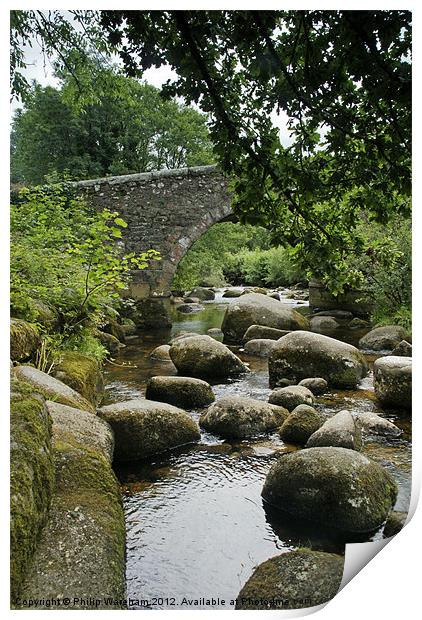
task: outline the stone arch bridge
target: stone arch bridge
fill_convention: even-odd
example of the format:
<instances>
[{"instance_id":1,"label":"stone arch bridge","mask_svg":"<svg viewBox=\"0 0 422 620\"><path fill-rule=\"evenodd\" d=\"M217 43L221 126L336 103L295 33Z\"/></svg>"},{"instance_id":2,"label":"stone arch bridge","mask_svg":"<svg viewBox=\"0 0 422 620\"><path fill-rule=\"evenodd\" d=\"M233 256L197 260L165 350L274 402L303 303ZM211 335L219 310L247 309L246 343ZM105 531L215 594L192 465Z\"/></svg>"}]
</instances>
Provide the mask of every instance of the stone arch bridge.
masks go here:
<instances>
[{"instance_id":1,"label":"stone arch bridge","mask_svg":"<svg viewBox=\"0 0 422 620\"><path fill-rule=\"evenodd\" d=\"M136 300L140 308L144 307L142 325L160 325L166 323L166 315L162 302L170 296L173 278L179 262L196 240L215 223L234 219L231 209L231 198L228 188L228 181L215 166L198 167L166 170L81 181L76 183L77 191L84 196L91 205L98 209L105 208L118 212L128 225L122 232L122 251L140 253L148 249L160 251L162 261L151 261L149 268L133 272L129 295Z\"/></svg>"}]
</instances>

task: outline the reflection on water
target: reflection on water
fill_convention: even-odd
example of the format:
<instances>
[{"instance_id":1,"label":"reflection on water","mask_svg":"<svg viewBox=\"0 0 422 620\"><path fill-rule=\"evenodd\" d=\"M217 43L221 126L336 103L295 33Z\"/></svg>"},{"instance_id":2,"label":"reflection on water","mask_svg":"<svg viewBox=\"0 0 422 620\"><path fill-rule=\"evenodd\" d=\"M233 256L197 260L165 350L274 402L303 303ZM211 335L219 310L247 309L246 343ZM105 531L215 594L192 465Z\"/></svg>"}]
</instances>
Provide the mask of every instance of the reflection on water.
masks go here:
<instances>
[{"instance_id":1,"label":"reflection on water","mask_svg":"<svg viewBox=\"0 0 422 620\"><path fill-rule=\"evenodd\" d=\"M300 546L308 546L320 550L341 552L344 546L342 542L297 522L293 525L262 503L261 491L268 470L280 454L297 448L283 444L277 434L229 444L210 433L202 433L200 444L164 455L148 463L131 463L118 468L117 473L122 485L127 526L127 580L128 596L133 599L169 598L174 597L175 601L158 601L154 608L176 609L182 598L217 598L234 599L256 565L273 556ZM181 331L206 333L209 328L220 327L227 303L235 303L236 299L221 299L221 291L216 302L204 302L205 310L195 315L183 315L172 308L173 329L149 332L131 339L115 361L122 366L109 366L106 371L106 403L144 396L147 381L151 376L177 374L173 364L150 359L149 354L157 346L168 342L170 338ZM363 380L356 391L331 391L318 399L316 407L331 415L342 409L381 413L403 430L402 436L392 440L377 436L368 436L362 452L377 461L393 474L399 484L398 510L408 510L411 478L410 422L398 412L383 413L375 400L372 385L372 375ZM252 372L236 380L212 386L217 398L234 394L267 400L269 394L267 360L245 355L241 347L231 347L249 365ZM333 336L355 345L366 330L348 330L342 325ZM308 309L291 298L289 303L305 313ZM201 411L191 411L192 418L198 419ZM378 538L383 534L381 530L368 539Z\"/></svg>"}]
</instances>

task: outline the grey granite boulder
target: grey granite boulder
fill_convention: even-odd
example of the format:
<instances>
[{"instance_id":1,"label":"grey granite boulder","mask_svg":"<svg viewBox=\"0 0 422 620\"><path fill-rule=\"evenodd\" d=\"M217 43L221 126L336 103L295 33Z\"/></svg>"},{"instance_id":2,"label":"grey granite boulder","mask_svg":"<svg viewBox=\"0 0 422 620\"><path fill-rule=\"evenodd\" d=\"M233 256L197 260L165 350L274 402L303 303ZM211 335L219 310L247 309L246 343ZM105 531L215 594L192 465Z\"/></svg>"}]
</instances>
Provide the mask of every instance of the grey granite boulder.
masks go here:
<instances>
[{"instance_id":1,"label":"grey granite boulder","mask_svg":"<svg viewBox=\"0 0 422 620\"><path fill-rule=\"evenodd\" d=\"M344 410L336 414L332 417L325 421L323 425L310 436L306 445L307 448L329 446L347 448L353 450L360 450L362 446L362 436L361 427L359 423L351 413L350 411Z\"/></svg>"},{"instance_id":2,"label":"grey granite boulder","mask_svg":"<svg viewBox=\"0 0 422 620\"><path fill-rule=\"evenodd\" d=\"M390 356L386 356L376 360L374 364L374 385L375 393L378 399L383 406L394 408L407 409L411 409L412 391L412 357Z\"/></svg>"}]
</instances>

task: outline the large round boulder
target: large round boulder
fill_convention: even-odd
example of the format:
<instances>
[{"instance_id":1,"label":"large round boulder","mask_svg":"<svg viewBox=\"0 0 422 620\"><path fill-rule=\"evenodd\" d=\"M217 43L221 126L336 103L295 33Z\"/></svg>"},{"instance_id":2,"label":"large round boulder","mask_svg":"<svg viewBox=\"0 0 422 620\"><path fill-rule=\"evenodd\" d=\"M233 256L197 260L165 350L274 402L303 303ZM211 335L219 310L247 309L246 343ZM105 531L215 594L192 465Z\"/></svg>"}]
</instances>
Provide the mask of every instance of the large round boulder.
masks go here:
<instances>
[{"instance_id":1,"label":"large round boulder","mask_svg":"<svg viewBox=\"0 0 422 620\"><path fill-rule=\"evenodd\" d=\"M363 355L356 347L325 335L304 331L293 331L280 339L272 350L269 357L269 371L270 385L275 385L280 378L289 378L296 382L306 378L315 376L324 378L330 385L342 388L354 388L367 373L367 364Z\"/></svg>"},{"instance_id":2,"label":"large round boulder","mask_svg":"<svg viewBox=\"0 0 422 620\"><path fill-rule=\"evenodd\" d=\"M109 424L114 432L115 442L114 457L116 461L127 461L147 459L164 451L197 441L200 437L199 427L186 412L169 404L151 401L144 399L136 399L104 406L98 410L98 415Z\"/></svg>"},{"instance_id":3,"label":"large round boulder","mask_svg":"<svg viewBox=\"0 0 422 620\"><path fill-rule=\"evenodd\" d=\"M248 367L225 345L207 335L198 335L196 336L180 338L172 343L170 349L170 356L179 373L186 376L192 376L205 379L210 378L225 378L231 376L235 376L248 371Z\"/></svg>"},{"instance_id":4,"label":"large round boulder","mask_svg":"<svg viewBox=\"0 0 422 620\"><path fill-rule=\"evenodd\" d=\"M257 293L250 293L241 297L227 308L222 325L222 330L224 333L225 341L232 342L240 342L248 328L252 325L262 325L283 330L288 330L309 329L309 320L292 308L268 296Z\"/></svg>"},{"instance_id":5,"label":"large round boulder","mask_svg":"<svg viewBox=\"0 0 422 620\"><path fill-rule=\"evenodd\" d=\"M262 493L263 499L276 508L285 511L292 517L310 521L345 534L372 532L379 528L384 522L395 503L398 491L396 482L391 474L377 463L355 451L344 448L323 447L306 449L284 455L273 465L267 476Z\"/></svg>"},{"instance_id":6,"label":"large round boulder","mask_svg":"<svg viewBox=\"0 0 422 620\"><path fill-rule=\"evenodd\" d=\"M381 404L387 407L406 409L411 409L412 393L412 357L390 356L386 356L376 360L374 364L374 387L376 395Z\"/></svg>"},{"instance_id":7,"label":"large round boulder","mask_svg":"<svg viewBox=\"0 0 422 620\"><path fill-rule=\"evenodd\" d=\"M270 353L276 342L275 340L263 338L248 340L244 346L244 350L246 354L265 358L269 356Z\"/></svg>"},{"instance_id":8,"label":"large round boulder","mask_svg":"<svg viewBox=\"0 0 422 620\"><path fill-rule=\"evenodd\" d=\"M206 382L198 378L174 376L155 376L150 379L147 385L145 395L147 399L157 401L168 403L175 406L188 409L199 408L210 405L215 399L211 386Z\"/></svg>"},{"instance_id":9,"label":"large round boulder","mask_svg":"<svg viewBox=\"0 0 422 620\"><path fill-rule=\"evenodd\" d=\"M359 340L359 347L360 349L377 351L386 350L390 351L403 340L406 339L407 333L403 327L394 325L377 327L369 332Z\"/></svg>"},{"instance_id":10,"label":"large round boulder","mask_svg":"<svg viewBox=\"0 0 422 620\"><path fill-rule=\"evenodd\" d=\"M306 405L312 405L314 402L314 397L312 392L307 388L303 386L293 385L274 389L269 397L269 402L276 405L284 407L290 411L303 404Z\"/></svg>"},{"instance_id":11,"label":"large round boulder","mask_svg":"<svg viewBox=\"0 0 422 620\"><path fill-rule=\"evenodd\" d=\"M344 410L339 412L332 417L325 421L323 425L310 436L306 444L308 448L328 446L348 448L352 450L360 450L362 446L362 433L360 424L348 410Z\"/></svg>"},{"instance_id":12,"label":"large round boulder","mask_svg":"<svg viewBox=\"0 0 422 620\"><path fill-rule=\"evenodd\" d=\"M210 406L207 411L202 414L199 421L201 427L209 431L225 438L234 438L238 439L266 433L273 430L282 424L288 413L285 409L251 398L235 396L228 396L222 398Z\"/></svg>"},{"instance_id":13,"label":"large round boulder","mask_svg":"<svg viewBox=\"0 0 422 620\"><path fill-rule=\"evenodd\" d=\"M243 610L299 609L320 605L332 599L338 592L343 576L344 556L302 548L269 559L258 566L241 590L236 599L236 609Z\"/></svg>"},{"instance_id":14,"label":"large round boulder","mask_svg":"<svg viewBox=\"0 0 422 620\"><path fill-rule=\"evenodd\" d=\"M293 410L283 423L278 432L282 440L287 443L303 445L308 441L308 438L324 424L326 417L309 405L299 405Z\"/></svg>"}]
</instances>

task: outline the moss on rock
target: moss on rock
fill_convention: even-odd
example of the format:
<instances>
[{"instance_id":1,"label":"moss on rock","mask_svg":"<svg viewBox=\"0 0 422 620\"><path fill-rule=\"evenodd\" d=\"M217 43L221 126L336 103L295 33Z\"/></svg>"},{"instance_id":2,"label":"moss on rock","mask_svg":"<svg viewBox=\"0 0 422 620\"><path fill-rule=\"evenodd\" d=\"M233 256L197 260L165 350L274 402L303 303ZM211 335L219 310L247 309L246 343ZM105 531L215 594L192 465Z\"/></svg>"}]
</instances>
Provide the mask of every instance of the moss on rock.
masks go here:
<instances>
[{"instance_id":1,"label":"moss on rock","mask_svg":"<svg viewBox=\"0 0 422 620\"><path fill-rule=\"evenodd\" d=\"M21 598L51 598L58 599L69 598L71 602L69 609L115 609L124 608L125 591L124 570L125 535L124 517L118 483L108 461L97 451L80 444L57 440L54 445L57 477L57 487L50 511L48 523L44 529L29 573L21 593ZM100 602L93 604L82 602L96 600ZM107 605L108 597L116 602Z\"/></svg>"},{"instance_id":2,"label":"moss on rock","mask_svg":"<svg viewBox=\"0 0 422 620\"><path fill-rule=\"evenodd\" d=\"M146 398L152 400L164 402L169 404L188 409L201 408L210 404L215 400L215 396L210 385L206 382L200 379L189 377L179 377L155 376L150 379L146 388Z\"/></svg>"},{"instance_id":3,"label":"moss on rock","mask_svg":"<svg viewBox=\"0 0 422 620\"><path fill-rule=\"evenodd\" d=\"M51 421L43 397L34 393L32 388L23 382L11 380L11 414L10 427L11 435L10 486L11 519L10 524L11 546L11 594L12 604L15 603L20 591L22 582L35 549L41 530L45 523L54 485L54 468L50 434L51 430Z\"/></svg>"},{"instance_id":4,"label":"moss on rock","mask_svg":"<svg viewBox=\"0 0 422 620\"><path fill-rule=\"evenodd\" d=\"M104 384L100 367L96 360L78 352L68 351L62 351L59 363L54 368L52 375L76 391L94 405L98 404L102 397L104 390Z\"/></svg>"},{"instance_id":5,"label":"moss on rock","mask_svg":"<svg viewBox=\"0 0 422 620\"><path fill-rule=\"evenodd\" d=\"M61 403L79 409L89 411L95 414L95 409L92 404L76 391L61 381L33 367L24 365L15 367L15 377L31 385L33 390L43 395L46 399Z\"/></svg>"},{"instance_id":6,"label":"moss on rock","mask_svg":"<svg viewBox=\"0 0 422 620\"><path fill-rule=\"evenodd\" d=\"M293 517L310 521L343 534L365 533L374 531L382 525L395 503L398 491L396 482L391 474L377 463L355 451L343 448L321 447L323 448L309 448L282 456L272 467L267 476L262 493L263 498L271 505L286 512Z\"/></svg>"},{"instance_id":7,"label":"moss on rock","mask_svg":"<svg viewBox=\"0 0 422 620\"><path fill-rule=\"evenodd\" d=\"M237 598L236 609L244 610L263 609L297 609L316 606L331 600L338 592L343 576L344 558L337 554L314 551L310 549L303 548L296 551L288 552L276 557L271 558L259 565L241 590Z\"/></svg>"},{"instance_id":8,"label":"moss on rock","mask_svg":"<svg viewBox=\"0 0 422 620\"><path fill-rule=\"evenodd\" d=\"M281 438L284 442L289 443L303 445L307 442L310 436L322 426L327 417L317 411L312 407L305 404L301 404L294 409L286 419L278 431Z\"/></svg>"},{"instance_id":9,"label":"moss on rock","mask_svg":"<svg viewBox=\"0 0 422 620\"><path fill-rule=\"evenodd\" d=\"M11 319L10 326L10 356L13 361L22 361L29 360L35 353L41 342L40 335L36 326L20 319Z\"/></svg>"}]
</instances>

